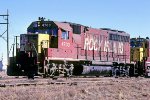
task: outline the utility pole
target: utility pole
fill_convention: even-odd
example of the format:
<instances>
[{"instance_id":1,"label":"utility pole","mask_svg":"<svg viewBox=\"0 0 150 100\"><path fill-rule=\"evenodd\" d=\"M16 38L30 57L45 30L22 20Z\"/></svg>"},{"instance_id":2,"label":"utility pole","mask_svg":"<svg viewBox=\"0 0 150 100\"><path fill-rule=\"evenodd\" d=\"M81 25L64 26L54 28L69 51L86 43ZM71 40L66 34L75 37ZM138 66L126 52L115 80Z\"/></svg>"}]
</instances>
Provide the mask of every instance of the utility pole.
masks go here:
<instances>
[{"instance_id":1,"label":"utility pole","mask_svg":"<svg viewBox=\"0 0 150 100\"><path fill-rule=\"evenodd\" d=\"M6 22L4 22L0 23L0 25L3 24L4 25L5 23L6 27L6 31L1 35L0 36L1 37L7 42L7 65L9 65L9 33L8 28L9 30L8 26L9 22L8 16L9 17L8 11L7 9L7 14L3 15L0 15L1 18L2 16L4 20L6 20ZM7 33L7 39L5 40L4 36L3 38L4 33ZM4 19L5 17L6 19Z\"/></svg>"},{"instance_id":2,"label":"utility pole","mask_svg":"<svg viewBox=\"0 0 150 100\"><path fill-rule=\"evenodd\" d=\"M16 55L17 57L18 49L18 37L20 36L15 36L16 41L15 45L16 43Z\"/></svg>"}]
</instances>

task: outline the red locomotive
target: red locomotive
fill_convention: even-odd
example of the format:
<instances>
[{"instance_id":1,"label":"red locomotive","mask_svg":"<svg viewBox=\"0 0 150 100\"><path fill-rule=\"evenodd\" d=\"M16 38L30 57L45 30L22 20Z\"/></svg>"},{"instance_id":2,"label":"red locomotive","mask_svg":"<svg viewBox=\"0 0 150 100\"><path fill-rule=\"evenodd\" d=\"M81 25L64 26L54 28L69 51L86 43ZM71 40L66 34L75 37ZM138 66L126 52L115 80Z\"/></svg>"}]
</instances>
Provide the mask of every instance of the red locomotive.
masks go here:
<instances>
[{"instance_id":1,"label":"red locomotive","mask_svg":"<svg viewBox=\"0 0 150 100\"><path fill-rule=\"evenodd\" d=\"M16 52L16 56L10 58L10 66L8 66L8 75L29 75L27 76L34 75L42 75L46 76L54 74L55 71L58 74L73 71L73 74L76 75L91 73L95 71L95 73L100 74L99 70L103 71L107 71L111 73L112 66L116 63L125 65L130 64L130 35L123 31L114 30L105 28L98 29L89 27L83 25L67 22L45 21L44 18L40 18L40 20L31 23L27 30L27 34L20 34L20 48L17 48Z\"/></svg>"}]
</instances>

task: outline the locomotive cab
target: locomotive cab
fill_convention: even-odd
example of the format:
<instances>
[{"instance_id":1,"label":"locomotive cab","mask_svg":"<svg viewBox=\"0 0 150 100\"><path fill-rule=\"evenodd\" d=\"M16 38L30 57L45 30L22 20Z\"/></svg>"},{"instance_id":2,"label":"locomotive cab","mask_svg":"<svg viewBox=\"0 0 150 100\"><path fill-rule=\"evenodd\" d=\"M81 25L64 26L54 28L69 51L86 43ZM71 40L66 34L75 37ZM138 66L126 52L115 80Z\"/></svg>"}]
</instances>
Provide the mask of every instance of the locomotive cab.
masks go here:
<instances>
[{"instance_id":1,"label":"locomotive cab","mask_svg":"<svg viewBox=\"0 0 150 100\"><path fill-rule=\"evenodd\" d=\"M22 75L27 75L31 73L31 74L40 75L47 73L48 73L49 67L50 69L52 63L59 63L63 64L64 63L62 59L67 59L68 55L68 52L74 52L70 49L73 47L72 44L73 42L71 36L72 38L72 32L70 25L66 23L63 23L51 21L44 21L42 18L40 21L36 21L31 23L27 30L27 34L21 34L20 37L20 50L16 55L16 56L15 60L11 61L13 60L10 61L14 63L13 67L14 65L16 75L19 73ZM8 73L10 76L10 72L14 71L12 70ZM19 69L17 73L16 70L16 69ZM69 57L71 58L72 56L71 54Z\"/></svg>"}]
</instances>

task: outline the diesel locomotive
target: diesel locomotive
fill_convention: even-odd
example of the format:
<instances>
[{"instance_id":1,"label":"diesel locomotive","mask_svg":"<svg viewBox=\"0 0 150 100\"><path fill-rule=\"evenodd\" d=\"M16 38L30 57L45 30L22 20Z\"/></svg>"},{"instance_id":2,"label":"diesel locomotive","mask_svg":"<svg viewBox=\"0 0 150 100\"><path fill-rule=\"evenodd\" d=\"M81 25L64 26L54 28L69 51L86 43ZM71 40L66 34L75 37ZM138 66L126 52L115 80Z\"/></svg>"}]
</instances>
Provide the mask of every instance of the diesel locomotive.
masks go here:
<instances>
[{"instance_id":1,"label":"diesel locomotive","mask_svg":"<svg viewBox=\"0 0 150 100\"><path fill-rule=\"evenodd\" d=\"M16 47L16 56L13 55L9 60L10 62L7 71L7 75L25 75L29 76L38 75L47 76L64 74L69 75L93 74L97 76L105 74L112 75L113 71L112 71L115 67L120 66L125 67L129 66L131 74L134 70L134 63L131 63L130 58L130 34L123 31L109 29L107 28L94 28L86 26L79 24L68 22L61 22L46 20L43 18L39 18L39 20L32 22L30 26L27 29L27 34L20 34L20 46Z\"/></svg>"}]
</instances>

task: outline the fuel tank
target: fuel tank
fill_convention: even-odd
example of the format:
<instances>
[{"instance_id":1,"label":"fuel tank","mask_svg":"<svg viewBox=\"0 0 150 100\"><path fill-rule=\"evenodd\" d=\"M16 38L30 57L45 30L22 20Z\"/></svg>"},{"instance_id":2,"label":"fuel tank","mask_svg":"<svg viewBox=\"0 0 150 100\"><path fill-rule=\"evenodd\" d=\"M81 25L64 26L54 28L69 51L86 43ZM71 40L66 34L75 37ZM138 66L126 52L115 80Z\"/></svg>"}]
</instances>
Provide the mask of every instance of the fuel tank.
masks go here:
<instances>
[{"instance_id":1,"label":"fuel tank","mask_svg":"<svg viewBox=\"0 0 150 100\"><path fill-rule=\"evenodd\" d=\"M101 76L111 76L112 74L112 66L106 66L94 65L86 66L88 65L83 65L83 70L82 74L84 75L88 75Z\"/></svg>"}]
</instances>

